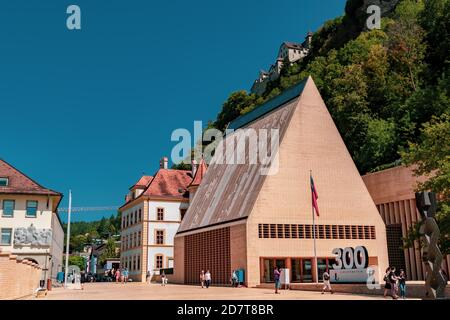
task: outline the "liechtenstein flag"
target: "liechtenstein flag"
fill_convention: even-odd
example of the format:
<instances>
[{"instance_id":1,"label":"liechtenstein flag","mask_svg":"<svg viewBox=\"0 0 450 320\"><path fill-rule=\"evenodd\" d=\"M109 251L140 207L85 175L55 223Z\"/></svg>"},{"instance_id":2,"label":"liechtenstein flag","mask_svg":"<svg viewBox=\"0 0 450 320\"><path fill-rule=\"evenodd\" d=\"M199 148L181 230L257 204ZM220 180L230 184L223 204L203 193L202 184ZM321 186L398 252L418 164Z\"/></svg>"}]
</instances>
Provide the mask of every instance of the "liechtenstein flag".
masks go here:
<instances>
[{"instance_id":1,"label":"liechtenstein flag","mask_svg":"<svg viewBox=\"0 0 450 320\"><path fill-rule=\"evenodd\" d=\"M312 205L317 215L318 217L319 215L319 210L317 200L318 200L318 196L317 192L312 175L310 177L311 190L312 200Z\"/></svg>"}]
</instances>

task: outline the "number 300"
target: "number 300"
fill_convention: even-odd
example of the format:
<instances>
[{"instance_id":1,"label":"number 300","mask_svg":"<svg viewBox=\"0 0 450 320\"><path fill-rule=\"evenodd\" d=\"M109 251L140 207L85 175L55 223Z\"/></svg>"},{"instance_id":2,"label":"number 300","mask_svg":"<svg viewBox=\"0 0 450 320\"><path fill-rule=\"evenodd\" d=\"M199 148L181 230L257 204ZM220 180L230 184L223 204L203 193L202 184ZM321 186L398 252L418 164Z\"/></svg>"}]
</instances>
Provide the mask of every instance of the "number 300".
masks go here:
<instances>
[{"instance_id":1,"label":"number 300","mask_svg":"<svg viewBox=\"0 0 450 320\"><path fill-rule=\"evenodd\" d=\"M368 267L368 253L367 249L363 246L359 246L355 248L348 247L343 249L341 248L337 248L332 251L333 254L336 255L336 263L332 265L334 269L364 269Z\"/></svg>"}]
</instances>

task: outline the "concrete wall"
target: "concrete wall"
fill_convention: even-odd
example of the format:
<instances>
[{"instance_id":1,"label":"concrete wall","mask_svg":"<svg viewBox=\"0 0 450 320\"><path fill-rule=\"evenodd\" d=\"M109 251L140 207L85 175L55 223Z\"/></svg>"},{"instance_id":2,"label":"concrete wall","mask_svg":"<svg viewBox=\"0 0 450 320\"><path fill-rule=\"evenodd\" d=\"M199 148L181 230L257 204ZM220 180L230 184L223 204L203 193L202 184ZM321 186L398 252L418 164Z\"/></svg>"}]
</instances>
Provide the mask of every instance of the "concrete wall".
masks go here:
<instances>
[{"instance_id":1,"label":"concrete wall","mask_svg":"<svg viewBox=\"0 0 450 320\"><path fill-rule=\"evenodd\" d=\"M231 270L240 269L247 270L247 236L246 238L247 231L246 229L247 227L245 223L239 225L235 225L230 227L230 244L231 266Z\"/></svg>"},{"instance_id":2,"label":"concrete wall","mask_svg":"<svg viewBox=\"0 0 450 320\"><path fill-rule=\"evenodd\" d=\"M35 290L39 285L39 281L41 277L42 270L38 265L27 260L17 260L17 256L13 255L8 252L0 251L0 300L11 299L16 299L28 296L33 294Z\"/></svg>"},{"instance_id":3,"label":"concrete wall","mask_svg":"<svg viewBox=\"0 0 450 320\"><path fill-rule=\"evenodd\" d=\"M52 279L56 279L58 272L62 271L62 264L64 245L64 232L62 227L55 212L52 216L52 245L50 251L52 257L50 263L49 262L50 275Z\"/></svg>"},{"instance_id":4,"label":"concrete wall","mask_svg":"<svg viewBox=\"0 0 450 320\"><path fill-rule=\"evenodd\" d=\"M174 273L171 280L175 283L182 284L184 283L184 261L185 257L184 253L184 249L185 243L184 245L185 237L183 236L179 236L174 238Z\"/></svg>"}]
</instances>

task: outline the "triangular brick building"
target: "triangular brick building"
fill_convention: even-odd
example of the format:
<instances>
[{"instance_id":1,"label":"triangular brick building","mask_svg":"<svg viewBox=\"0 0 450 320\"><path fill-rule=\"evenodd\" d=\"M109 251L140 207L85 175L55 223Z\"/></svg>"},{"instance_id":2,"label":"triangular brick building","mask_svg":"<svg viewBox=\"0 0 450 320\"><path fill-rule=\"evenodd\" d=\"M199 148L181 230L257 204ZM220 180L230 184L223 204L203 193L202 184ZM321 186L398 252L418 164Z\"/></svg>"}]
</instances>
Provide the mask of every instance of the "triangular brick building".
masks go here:
<instances>
[{"instance_id":1,"label":"triangular brick building","mask_svg":"<svg viewBox=\"0 0 450 320\"><path fill-rule=\"evenodd\" d=\"M378 266L378 271L381 275L388 264L385 226L313 80L310 78L231 123L230 128L252 128L258 131L262 128L280 129L279 170L275 175L260 175L261 164L215 164L213 160L182 222L175 239L175 254L174 281L180 283L197 284L200 271L210 269L212 276L212 283L228 285L232 269L245 269L245 285L254 286L272 281L274 265L290 269L290 282L313 282L317 278L314 262L310 176L312 171L319 198L320 217L316 217L318 270L319 275L333 263L332 249L337 248L364 246L368 249L369 264Z\"/></svg>"}]
</instances>

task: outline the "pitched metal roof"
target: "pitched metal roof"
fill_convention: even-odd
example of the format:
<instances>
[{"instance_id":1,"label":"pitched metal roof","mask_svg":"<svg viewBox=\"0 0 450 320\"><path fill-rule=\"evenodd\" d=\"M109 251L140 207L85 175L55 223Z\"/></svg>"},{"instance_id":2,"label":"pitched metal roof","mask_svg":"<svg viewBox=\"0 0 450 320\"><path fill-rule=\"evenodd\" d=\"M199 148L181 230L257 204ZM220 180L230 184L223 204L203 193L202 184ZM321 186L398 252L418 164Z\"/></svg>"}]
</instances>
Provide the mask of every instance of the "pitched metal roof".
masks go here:
<instances>
[{"instance_id":1,"label":"pitched metal roof","mask_svg":"<svg viewBox=\"0 0 450 320\"><path fill-rule=\"evenodd\" d=\"M248 146L246 146L246 159L245 164L226 164L216 163L219 155L216 153L200 186L180 226L178 233L182 233L210 226L247 218L253 207L265 180L266 176L260 173L264 166L260 163L251 165L248 160L249 154ZM244 128L254 129L257 133L262 129L279 129L280 138L281 142L294 113L299 97L306 83L302 83L286 91L281 95L271 100L247 114L235 120L229 127L233 129ZM234 139L234 134L224 139Z\"/></svg>"},{"instance_id":2,"label":"pitched metal roof","mask_svg":"<svg viewBox=\"0 0 450 320\"><path fill-rule=\"evenodd\" d=\"M301 95L305 86L307 79L292 87L287 89L281 94L271 99L260 106L234 120L227 128L235 130L243 127L256 120L260 118L266 114L276 109Z\"/></svg>"}]
</instances>

